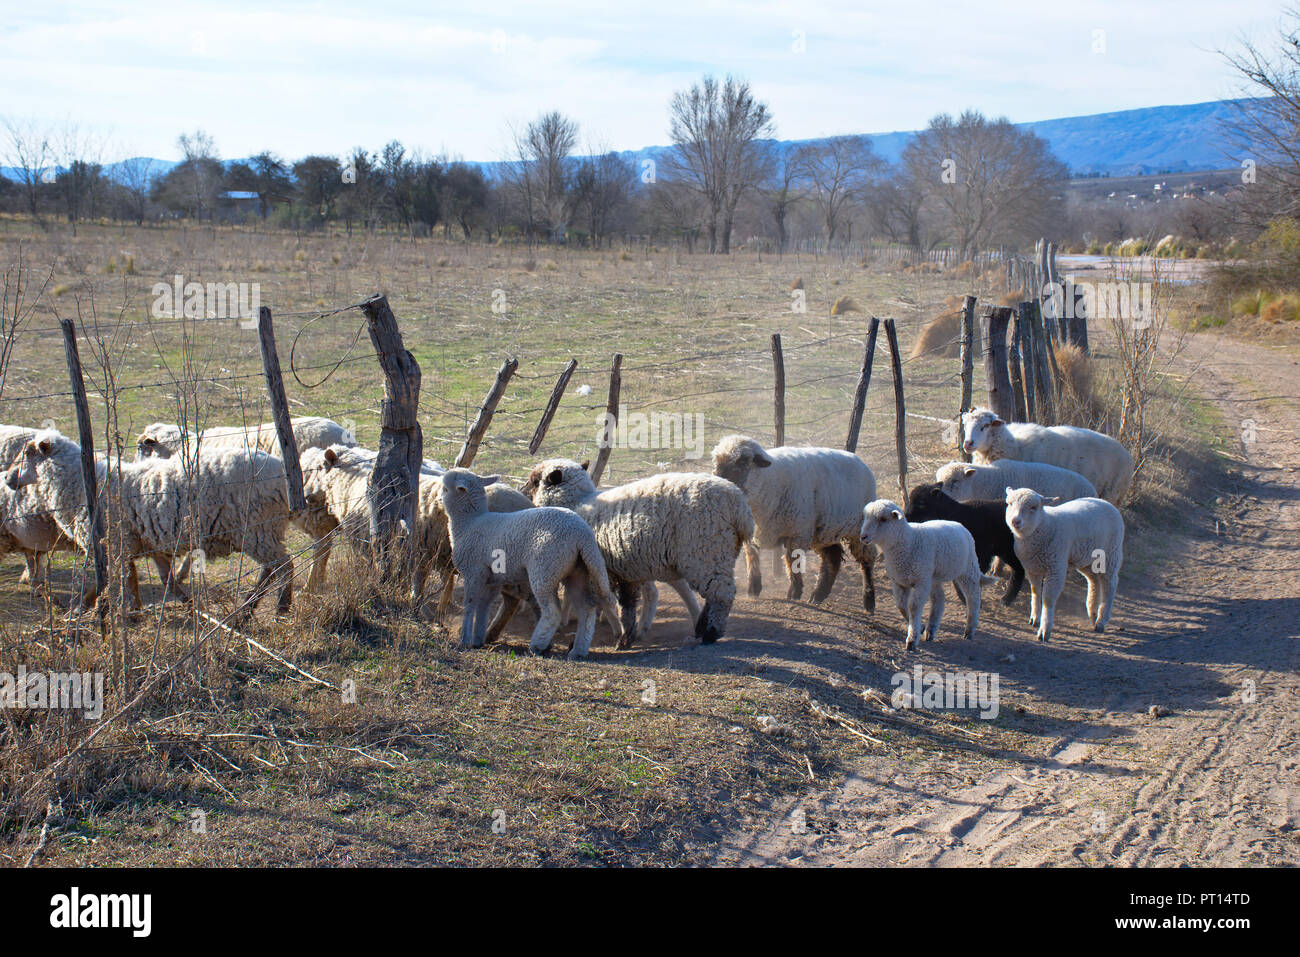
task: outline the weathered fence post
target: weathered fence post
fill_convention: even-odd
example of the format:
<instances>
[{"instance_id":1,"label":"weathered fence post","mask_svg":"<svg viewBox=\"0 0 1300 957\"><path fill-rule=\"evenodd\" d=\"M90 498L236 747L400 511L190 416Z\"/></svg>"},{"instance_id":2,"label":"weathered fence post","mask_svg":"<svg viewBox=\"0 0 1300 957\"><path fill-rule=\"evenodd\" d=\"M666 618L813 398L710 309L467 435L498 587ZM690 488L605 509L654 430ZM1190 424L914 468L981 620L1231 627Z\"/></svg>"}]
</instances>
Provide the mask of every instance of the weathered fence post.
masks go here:
<instances>
[{"instance_id":1,"label":"weathered fence post","mask_svg":"<svg viewBox=\"0 0 1300 957\"><path fill-rule=\"evenodd\" d=\"M1008 307L998 307L987 305L981 311L982 354L987 383L989 408L1005 421L1012 421L1015 411L1008 373L1006 344L1007 328L1011 311Z\"/></svg>"},{"instance_id":2,"label":"weathered fence post","mask_svg":"<svg viewBox=\"0 0 1300 957\"><path fill-rule=\"evenodd\" d=\"M287 480L290 509L295 514L306 511L307 507L303 487L303 478L297 446L292 427L274 335L271 310L264 306L259 309L258 330L262 361Z\"/></svg>"},{"instance_id":3,"label":"weathered fence post","mask_svg":"<svg viewBox=\"0 0 1300 957\"><path fill-rule=\"evenodd\" d=\"M898 477L903 506L905 510L908 503L907 475L908 471L907 454L905 439L905 408L901 360L894 318L889 318L884 320L886 334L891 356L891 366L895 398L895 410L896 416L895 427L896 447L898 459Z\"/></svg>"},{"instance_id":4,"label":"weathered fence post","mask_svg":"<svg viewBox=\"0 0 1300 957\"><path fill-rule=\"evenodd\" d=\"M864 350L863 360L859 378L855 392L854 403L845 447L846 451L856 452L872 370L880 320L876 317L872 317L867 343Z\"/></svg>"},{"instance_id":5,"label":"weathered fence post","mask_svg":"<svg viewBox=\"0 0 1300 957\"><path fill-rule=\"evenodd\" d=\"M977 302L976 296L968 295L964 297L962 309L962 325L960 355L961 370L960 374L961 386L961 398L959 411L957 417L957 448L964 461L971 461L971 454L964 451L961 430L961 416L972 407L974 332L974 313Z\"/></svg>"},{"instance_id":6,"label":"weathered fence post","mask_svg":"<svg viewBox=\"0 0 1300 957\"><path fill-rule=\"evenodd\" d=\"M771 335L771 349L774 371L774 421L775 447L785 446L785 371L783 357L782 340L780 332Z\"/></svg>"},{"instance_id":7,"label":"weathered fence post","mask_svg":"<svg viewBox=\"0 0 1300 957\"><path fill-rule=\"evenodd\" d=\"M578 364L576 358L572 358L560 375L551 394L542 416L529 443L528 449L530 456L535 455L547 432L569 381Z\"/></svg>"},{"instance_id":8,"label":"weathered fence post","mask_svg":"<svg viewBox=\"0 0 1300 957\"><path fill-rule=\"evenodd\" d=\"M602 433L602 439L596 460L590 472L593 484L598 485L611 453L618 416L621 391L621 365L623 357L622 353L615 353L612 360L604 429Z\"/></svg>"},{"instance_id":9,"label":"weathered fence post","mask_svg":"<svg viewBox=\"0 0 1300 957\"><path fill-rule=\"evenodd\" d=\"M1054 354L1050 336L1046 331L1039 302L1030 300L1030 313L1034 342L1035 377L1040 403L1038 422L1048 425L1055 424L1054 398L1055 382L1053 371L1055 365Z\"/></svg>"},{"instance_id":10,"label":"weathered fence post","mask_svg":"<svg viewBox=\"0 0 1300 957\"><path fill-rule=\"evenodd\" d=\"M500 400L518 367L518 360L512 357L506 360L498 371L493 384L486 396L468 432L465 440L454 462L456 468L469 468L476 456L480 443L490 424Z\"/></svg>"},{"instance_id":11,"label":"weathered fence post","mask_svg":"<svg viewBox=\"0 0 1300 957\"><path fill-rule=\"evenodd\" d=\"M1012 313L1012 324L1007 353L1008 369L1012 393L1015 421L1029 421L1021 361L1021 352L1022 332L1017 313Z\"/></svg>"},{"instance_id":12,"label":"weathered fence post","mask_svg":"<svg viewBox=\"0 0 1300 957\"><path fill-rule=\"evenodd\" d=\"M422 433L417 417L421 370L413 355L405 348L396 319L384 295L376 295L364 302L361 307L366 317L368 333L376 352L385 383L385 395L381 403L381 434L376 458L367 481L367 500L369 504L371 547L386 579L401 571L401 563L392 560L392 546L403 534L403 528L413 531L415 527L415 504L418 491L418 479L423 457Z\"/></svg>"},{"instance_id":13,"label":"weathered fence post","mask_svg":"<svg viewBox=\"0 0 1300 957\"><path fill-rule=\"evenodd\" d=\"M81 465L88 519L88 527L92 546L91 553L98 601L97 610L102 638L105 631L108 603L105 591L107 584L107 564L102 511L98 496L94 451L94 438L73 320L63 318L60 322L65 348L65 354L74 401L81 451Z\"/></svg>"},{"instance_id":14,"label":"weathered fence post","mask_svg":"<svg viewBox=\"0 0 1300 957\"><path fill-rule=\"evenodd\" d=\"M1015 328L1020 337L1021 359L1023 367L1025 407L1029 422L1037 422L1036 369L1036 347L1031 316L1031 304L1025 300L1018 304Z\"/></svg>"}]
</instances>

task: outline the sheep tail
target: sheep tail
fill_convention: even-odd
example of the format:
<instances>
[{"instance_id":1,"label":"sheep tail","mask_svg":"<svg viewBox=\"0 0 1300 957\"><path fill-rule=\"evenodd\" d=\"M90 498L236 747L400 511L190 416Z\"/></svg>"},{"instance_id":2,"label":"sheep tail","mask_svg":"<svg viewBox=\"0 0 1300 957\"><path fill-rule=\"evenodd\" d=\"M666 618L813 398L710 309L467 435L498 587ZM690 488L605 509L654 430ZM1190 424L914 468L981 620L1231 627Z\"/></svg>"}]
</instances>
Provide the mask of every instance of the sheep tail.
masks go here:
<instances>
[{"instance_id":1,"label":"sheep tail","mask_svg":"<svg viewBox=\"0 0 1300 957\"><path fill-rule=\"evenodd\" d=\"M578 559L587 569L589 586L593 595L602 603L613 603L615 600L609 585L607 570L603 557L597 544L593 538L580 544Z\"/></svg>"}]
</instances>

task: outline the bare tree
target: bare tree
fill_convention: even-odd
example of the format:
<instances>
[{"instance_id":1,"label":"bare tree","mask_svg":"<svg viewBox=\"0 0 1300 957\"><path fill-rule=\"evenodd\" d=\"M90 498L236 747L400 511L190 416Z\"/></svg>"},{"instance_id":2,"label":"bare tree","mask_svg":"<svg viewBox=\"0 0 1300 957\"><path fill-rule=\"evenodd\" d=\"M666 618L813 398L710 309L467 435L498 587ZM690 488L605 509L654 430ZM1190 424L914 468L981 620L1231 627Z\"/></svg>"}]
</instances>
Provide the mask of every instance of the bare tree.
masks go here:
<instances>
[{"instance_id":1,"label":"bare tree","mask_svg":"<svg viewBox=\"0 0 1300 957\"><path fill-rule=\"evenodd\" d=\"M770 143L765 146L768 156L764 166L766 174L758 189L762 206L776 228L778 251L783 253L788 249L790 236L789 219L795 207L806 198L806 192L802 182L806 174L803 152L778 143Z\"/></svg>"},{"instance_id":2,"label":"bare tree","mask_svg":"<svg viewBox=\"0 0 1300 957\"><path fill-rule=\"evenodd\" d=\"M774 126L767 105L754 98L747 81L729 76L720 84L714 77L706 75L701 82L673 95L670 105L670 129L675 148L664 158L669 174L682 181L701 196L708 210L707 226L710 253L729 253L735 211L741 197L763 180L769 158L760 141L774 135Z\"/></svg>"},{"instance_id":3,"label":"bare tree","mask_svg":"<svg viewBox=\"0 0 1300 957\"><path fill-rule=\"evenodd\" d=\"M52 165L54 153L49 132L38 125L35 119L23 121L6 118L4 122L6 137L4 157L6 164L16 172L25 195L29 213L39 223L43 223L39 203L42 183L52 181L53 175Z\"/></svg>"},{"instance_id":4,"label":"bare tree","mask_svg":"<svg viewBox=\"0 0 1300 957\"><path fill-rule=\"evenodd\" d=\"M839 136L802 147L803 164L810 182L810 194L818 206L828 244L835 240L850 206L863 200L876 177L884 170L885 164L873 151L870 139L864 136Z\"/></svg>"},{"instance_id":5,"label":"bare tree","mask_svg":"<svg viewBox=\"0 0 1300 957\"><path fill-rule=\"evenodd\" d=\"M1256 98L1236 101L1234 116L1224 124L1232 145L1239 155L1235 159L1243 165L1243 189L1237 192L1241 222L1260 230L1276 218L1300 218L1300 9L1286 8L1275 45L1266 48L1243 38L1237 51L1220 53Z\"/></svg>"},{"instance_id":6,"label":"bare tree","mask_svg":"<svg viewBox=\"0 0 1300 957\"><path fill-rule=\"evenodd\" d=\"M1037 235L1055 235L1054 227L1062 214L1068 169L1050 153L1047 143L1032 133L1018 129L1004 118L989 120L976 111L967 111L955 120L947 113L937 116L909 142L902 155L911 183L923 190L925 198L963 259L993 243L1017 245Z\"/></svg>"},{"instance_id":7,"label":"bare tree","mask_svg":"<svg viewBox=\"0 0 1300 957\"><path fill-rule=\"evenodd\" d=\"M117 168L117 179L127 198L129 210L137 225L142 225L147 211L153 176L153 159L144 157L133 157L120 163Z\"/></svg>"},{"instance_id":8,"label":"bare tree","mask_svg":"<svg viewBox=\"0 0 1300 957\"><path fill-rule=\"evenodd\" d=\"M628 205L636 184L636 171L630 162L613 151L592 149L589 156L579 163L573 181L574 210L582 210L593 246L598 246L607 239L618 213Z\"/></svg>"},{"instance_id":9,"label":"bare tree","mask_svg":"<svg viewBox=\"0 0 1300 957\"><path fill-rule=\"evenodd\" d=\"M530 239L536 231L544 230L550 239L563 239L571 211L570 191L573 174L571 155L577 142L578 124L557 111L552 111L527 124L523 131L513 131L513 159L507 163L503 172L514 193L519 207L526 220L526 230Z\"/></svg>"},{"instance_id":10,"label":"bare tree","mask_svg":"<svg viewBox=\"0 0 1300 957\"><path fill-rule=\"evenodd\" d=\"M181 134L177 141L184 158L179 173L182 187L185 191L196 220L201 220L205 210L211 211L222 176L222 169L213 138L200 129L191 134Z\"/></svg>"}]
</instances>

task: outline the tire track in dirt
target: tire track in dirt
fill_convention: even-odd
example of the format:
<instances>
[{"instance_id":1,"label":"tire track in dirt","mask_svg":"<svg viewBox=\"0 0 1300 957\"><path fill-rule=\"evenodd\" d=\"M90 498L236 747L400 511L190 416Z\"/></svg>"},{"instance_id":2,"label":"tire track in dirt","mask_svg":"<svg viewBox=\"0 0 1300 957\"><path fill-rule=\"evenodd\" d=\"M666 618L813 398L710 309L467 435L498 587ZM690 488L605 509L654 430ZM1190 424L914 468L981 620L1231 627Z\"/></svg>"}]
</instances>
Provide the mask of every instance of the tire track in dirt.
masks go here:
<instances>
[{"instance_id":1,"label":"tire track in dirt","mask_svg":"<svg viewBox=\"0 0 1300 957\"><path fill-rule=\"evenodd\" d=\"M722 863L839 865L1104 864L1127 866L1189 864L1300 864L1300 721L1290 706L1300 699L1300 481L1300 363L1285 353L1205 335L1190 340L1178 363L1229 424L1254 422L1251 439L1235 450L1236 465L1212 506L1187 506L1206 530L1159 583L1119 595L1117 628L1098 636L1073 622L1050 646L1020 645L1023 683L1066 698L1081 714L1099 706L1092 722L1080 720L1048 749L1048 755L953 783L964 767L897 771L890 758L865 759L841 786L817 791L731 838L717 858ZM1017 608L985 626L1013 648L1028 636ZM813 835L787 825L795 809L821 825ZM977 650L983 660L1016 661L996 647ZM928 669L936 651L923 647L918 656ZM1114 685L1103 702L1090 702L1107 685Z\"/></svg>"}]
</instances>

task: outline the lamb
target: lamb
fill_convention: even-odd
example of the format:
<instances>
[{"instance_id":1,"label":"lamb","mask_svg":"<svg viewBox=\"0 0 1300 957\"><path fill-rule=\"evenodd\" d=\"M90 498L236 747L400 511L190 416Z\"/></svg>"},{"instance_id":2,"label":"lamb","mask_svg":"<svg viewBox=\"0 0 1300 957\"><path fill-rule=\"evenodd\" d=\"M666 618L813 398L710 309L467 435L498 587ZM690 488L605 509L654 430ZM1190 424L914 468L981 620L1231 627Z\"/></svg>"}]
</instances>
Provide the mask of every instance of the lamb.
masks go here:
<instances>
[{"instance_id":1,"label":"lamb","mask_svg":"<svg viewBox=\"0 0 1300 957\"><path fill-rule=\"evenodd\" d=\"M220 448L258 449L272 455L280 455L278 434L274 422L252 427L213 427L198 433L199 447L205 450ZM352 446L357 444L350 430L328 418L313 416L292 418L291 425L299 453L311 448L325 448L334 444ZM137 439L137 462L151 457L169 458L187 447L188 432L179 425L155 422L145 427Z\"/></svg>"},{"instance_id":2,"label":"lamb","mask_svg":"<svg viewBox=\"0 0 1300 957\"><path fill-rule=\"evenodd\" d=\"M818 604L828 596L840 569L843 554L840 542L847 543L863 574L863 606L868 613L875 610L875 593L873 577L874 551L863 548L859 536L862 508L875 498L876 484L872 470L853 453L827 448L780 448L767 451L753 439L734 434L723 437L713 451L714 474L743 488L754 515L756 533L752 542L745 543L750 596L758 596L762 589L759 549L782 547L790 583L786 597L798 601L803 590L802 559L813 548L821 557L821 569L812 601Z\"/></svg>"},{"instance_id":3,"label":"lamb","mask_svg":"<svg viewBox=\"0 0 1300 957\"><path fill-rule=\"evenodd\" d=\"M618 646L625 649L649 630L646 621L637 629L636 612L642 583L682 580L705 599L704 607L695 620L695 636L708 645L723 636L735 594L734 567L739 550L754 535L754 519L742 491L727 480L698 473L666 473L599 491L583 466L569 459L548 459L535 468L529 483L537 506L560 506L577 512L593 529L619 600L623 634Z\"/></svg>"},{"instance_id":4,"label":"lamb","mask_svg":"<svg viewBox=\"0 0 1300 957\"><path fill-rule=\"evenodd\" d=\"M39 508L30 492L16 491L0 483L0 557L15 551L23 554L26 566L23 577L34 588L38 587L43 556L48 552L75 548L72 542L63 535L54 519ZM8 469L28 442L36 435L36 430L13 426L0 426L0 468Z\"/></svg>"},{"instance_id":5,"label":"lamb","mask_svg":"<svg viewBox=\"0 0 1300 957\"><path fill-rule=\"evenodd\" d=\"M200 454L196 482L187 477L180 459L122 464L119 469L97 461L97 481L122 508L120 519L127 559L132 561L129 582L134 603L139 606L139 594L133 560L141 556L170 559L187 548L192 528L199 532L198 546L207 558L219 558L239 550L262 566L261 576L247 601L242 603L235 620L246 618L274 582L280 583L278 610L288 611L292 593L292 561L282 542L290 513L282 461L263 452L229 449ZM92 546L81 469L81 450L77 443L52 430L42 430L31 439L6 475L6 483L13 491L30 486L41 509L52 515L61 530L87 554ZM97 594L92 582L80 597L83 606L93 601Z\"/></svg>"},{"instance_id":6,"label":"lamb","mask_svg":"<svg viewBox=\"0 0 1300 957\"><path fill-rule=\"evenodd\" d=\"M975 544L978 563L982 572L987 573L995 556L1012 570L1012 580L1002 600L1004 604L1011 605L1020 591L1025 577L1024 568L1015 553L1014 538L1005 521L1006 502L1001 499L960 502L946 494L942 486L936 483L917 485L912 490L905 516L909 524L937 520L956 521L970 532Z\"/></svg>"},{"instance_id":7,"label":"lamb","mask_svg":"<svg viewBox=\"0 0 1300 957\"><path fill-rule=\"evenodd\" d=\"M1117 504L1128 490L1134 474L1134 462L1129 452L1113 438L1091 430L1069 426L1046 427L1032 423L1005 423L992 411L980 408L962 414L964 449L974 454L976 461L985 464L1002 459L1047 463L1075 471L1093 484L1101 498Z\"/></svg>"},{"instance_id":8,"label":"lamb","mask_svg":"<svg viewBox=\"0 0 1300 957\"><path fill-rule=\"evenodd\" d=\"M1101 498L1084 498L1054 506L1048 504L1042 495L1029 488L1016 489L1008 487L1005 491L1007 505L1005 519L1015 538L1015 550L1025 569L1031 589L1030 624L1037 626L1038 641L1048 642L1053 625L1055 608L1070 567L1074 568L1088 580L1086 607L1095 632L1103 632L1111 614L1123 557L1124 522L1118 508Z\"/></svg>"},{"instance_id":9,"label":"lamb","mask_svg":"<svg viewBox=\"0 0 1300 957\"><path fill-rule=\"evenodd\" d=\"M963 638L972 638L978 623L982 577L979 566L974 541L969 531L957 522L938 520L911 525L899 507L890 500L876 500L864 507L860 536L866 546L879 546L883 554L896 605L908 623L904 649L914 649L916 633L922 633L927 641L936 638L944 607L944 582L952 581L966 601L967 621ZM922 630L922 615L928 598L930 605L928 629Z\"/></svg>"},{"instance_id":10,"label":"lamb","mask_svg":"<svg viewBox=\"0 0 1300 957\"><path fill-rule=\"evenodd\" d=\"M599 608L613 604L605 563L591 527L576 514L564 508L541 507L506 513L493 513L488 510L486 487L498 482L499 476L479 477L469 470L453 468L441 478L440 502L448 519L454 564L465 583L465 601L460 647L481 647L486 639L488 610L506 585L529 588L540 606L540 614L528 645L532 654L546 654L562 621L557 588L563 583L566 597L578 610L578 626L568 659L585 658L592 642Z\"/></svg>"},{"instance_id":11,"label":"lamb","mask_svg":"<svg viewBox=\"0 0 1300 957\"><path fill-rule=\"evenodd\" d=\"M1058 498L1062 501L1097 496L1096 488L1086 478L1073 471L1044 463L1024 462L1011 459L1001 459L987 464L951 462L936 471L936 480L942 486L944 493L959 501L1001 499L1006 486L1032 488L1046 496Z\"/></svg>"}]
</instances>

